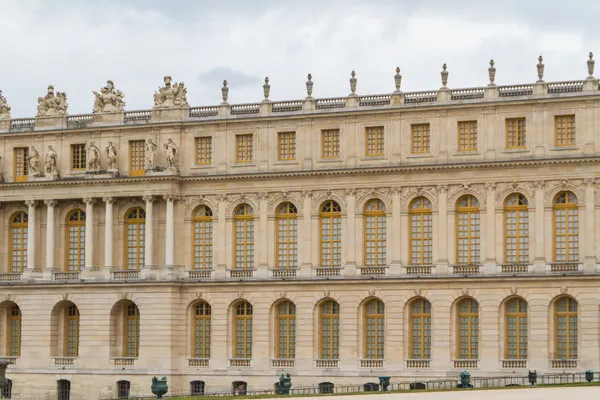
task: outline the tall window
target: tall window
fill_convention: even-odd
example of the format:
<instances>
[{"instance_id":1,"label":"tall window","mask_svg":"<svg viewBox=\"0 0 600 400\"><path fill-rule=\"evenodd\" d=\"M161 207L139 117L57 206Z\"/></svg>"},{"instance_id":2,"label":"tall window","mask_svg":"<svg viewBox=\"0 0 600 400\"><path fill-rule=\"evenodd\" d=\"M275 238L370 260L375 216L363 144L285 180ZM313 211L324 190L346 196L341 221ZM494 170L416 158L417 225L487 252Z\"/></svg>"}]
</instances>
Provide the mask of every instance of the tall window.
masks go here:
<instances>
[{"instance_id":1,"label":"tall window","mask_svg":"<svg viewBox=\"0 0 600 400\"><path fill-rule=\"evenodd\" d=\"M117 382L118 399L129 399L130 393L130 382L128 381L122 380Z\"/></svg>"},{"instance_id":2,"label":"tall window","mask_svg":"<svg viewBox=\"0 0 600 400\"><path fill-rule=\"evenodd\" d=\"M478 264L480 261L480 213L478 200L473 195L465 195L458 200L456 209L457 231L457 264Z\"/></svg>"},{"instance_id":3,"label":"tall window","mask_svg":"<svg viewBox=\"0 0 600 400\"><path fill-rule=\"evenodd\" d=\"M77 209L69 212L66 218L67 244L67 271L80 271L85 265L85 225L86 215L84 211Z\"/></svg>"},{"instance_id":4,"label":"tall window","mask_svg":"<svg viewBox=\"0 0 600 400\"><path fill-rule=\"evenodd\" d=\"M143 176L145 173L145 142L146 141L142 140L129 141L130 171L130 176Z\"/></svg>"},{"instance_id":5,"label":"tall window","mask_svg":"<svg viewBox=\"0 0 600 400\"><path fill-rule=\"evenodd\" d=\"M205 302L199 302L194 309L194 349L193 353L195 358L199 358L210 359L211 328L211 306Z\"/></svg>"},{"instance_id":6,"label":"tall window","mask_svg":"<svg viewBox=\"0 0 600 400\"><path fill-rule=\"evenodd\" d=\"M320 346L320 359L327 360L338 360L339 356L340 334L339 330L340 326L340 313L339 304L332 300L327 300L320 305L320 322L319 326Z\"/></svg>"},{"instance_id":7,"label":"tall window","mask_svg":"<svg viewBox=\"0 0 600 400\"><path fill-rule=\"evenodd\" d=\"M430 153L430 124L412 124L411 127L411 131L412 153Z\"/></svg>"},{"instance_id":8,"label":"tall window","mask_svg":"<svg viewBox=\"0 0 600 400\"><path fill-rule=\"evenodd\" d=\"M506 128L507 142L506 147L509 149L522 148L526 148L526 122L525 118L510 118L506 120Z\"/></svg>"},{"instance_id":9,"label":"tall window","mask_svg":"<svg viewBox=\"0 0 600 400\"><path fill-rule=\"evenodd\" d=\"M386 211L384 203L378 199L374 199L367 202L364 209L364 235L365 239L364 248L364 266L386 266Z\"/></svg>"},{"instance_id":10,"label":"tall window","mask_svg":"<svg viewBox=\"0 0 600 400\"><path fill-rule=\"evenodd\" d=\"M296 136L295 132L279 132L278 135L278 159L282 161L292 160L296 160Z\"/></svg>"},{"instance_id":11,"label":"tall window","mask_svg":"<svg viewBox=\"0 0 600 400\"><path fill-rule=\"evenodd\" d=\"M254 268L254 219L253 210L251 206L247 204L241 204L234 210L235 240L235 258L234 267L237 269L250 269Z\"/></svg>"},{"instance_id":12,"label":"tall window","mask_svg":"<svg viewBox=\"0 0 600 400\"><path fill-rule=\"evenodd\" d=\"M472 151L477 150L477 121L463 121L458 123L459 139L459 151Z\"/></svg>"},{"instance_id":13,"label":"tall window","mask_svg":"<svg viewBox=\"0 0 600 400\"><path fill-rule=\"evenodd\" d=\"M515 193L508 196L505 202L505 207L504 211L505 219L505 264L527 264L529 261L529 235L528 212L528 202L526 197L519 193Z\"/></svg>"},{"instance_id":14,"label":"tall window","mask_svg":"<svg viewBox=\"0 0 600 400\"><path fill-rule=\"evenodd\" d=\"M578 359L578 305L576 301L569 297L562 297L555 302L555 355L556 359L569 359L574 360Z\"/></svg>"},{"instance_id":15,"label":"tall window","mask_svg":"<svg viewBox=\"0 0 600 400\"><path fill-rule=\"evenodd\" d=\"M340 134L339 129L330 129L328 130L322 130L322 158L336 158L340 156Z\"/></svg>"},{"instance_id":16,"label":"tall window","mask_svg":"<svg viewBox=\"0 0 600 400\"><path fill-rule=\"evenodd\" d=\"M236 148L237 162L249 162L253 161L253 134L244 134L242 135L236 135Z\"/></svg>"},{"instance_id":17,"label":"tall window","mask_svg":"<svg viewBox=\"0 0 600 400\"><path fill-rule=\"evenodd\" d=\"M28 147L24 147L20 148L14 148L14 182L22 182L27 181L28 169L28 164L27 160L28 154Z\"/></svg>"},{"instance_id":18,"label":"tall window","mask_svg":"<svg viewBox=\"0 0 600 400\"><path fill-rule=\"evenodd\" d=\"M410 253L409 257L412 265L433 265L433 259L432 252L433 246L432 205L429 199L422 196L414 199L411 203L409 208L410 218Z\"/></svg>"},{"instance_id":19,"label":"tall window","mask_svg":"<svg viewBox=\"0 0 600 400\"><path fill-rule=\"evenodd\" d=\"M578 201L575 195L571 192L561 192L555 197L553 214L554 214L554 234L555 262L577 262L579 258L579 230L578 207Z\"/></svg>"},{"instance_id":20,"label":"tall window","mask_svg":"<svg viewBox=\"0 0 600 400\"><path fill-rule=\"evenodd\" d=\"M11 218L9 228L10 232L9 253L9 257L10 271L13 273L22 273L26 267L27 263L27 251L28 221L28 213L20 211L14 214Z\"/></svg>"},{"instance_id":21,"label":"tall window","mask_svg":"<svg viewBox=\"0 0 600 400\"><path fill-rule=\"evenodd\" d=\"M245 301L236 305L234 319L234 325L235 329L234 338L234 357L241 359L248 359L252 358L252 322L253 308L251 304Z\"/></svg>"},{"instance_id":22,"label":"tall window","mask_svg":"<svg viewBox=\"0 0 600 400\"><path fill-rule=\"evenodd\" d=\"M213 214L211 209L204 205L200 205L195 210L193 214L193 266L197 269L212 269L213 245L212 247L213 229Z\"/></svg>"},{"instance_id":23,"label":"tall window","mask_svg":"<svg viewBox=\"0 0 600 400\"><path fill-rule=\"evenodd\" d=\"M208 136L202 137L196 137L196 164L212 164L212 137Z\"/></svg>"},{"instance_id":24,"label":"tall window","mask_svg":"<svg viewBox=\"0 0 600 400\"><path fill-rule=\"evenodd\" d=\"M475 360L479 358L479 308L478 304L474 299L467 298L460 301L457 306L458 338L457 343L458 347L457 351L458 359L462 359Z\"/></svg>"},{"instance_id":25,"label":"tall window","mask_svg":"<svg viewBox=\"0 0 600 400\"><path fill-rule=\"evenodd\" d=\"M276 213L276 228L277 268L297 268L298 264L297 221L297 211L296 206L289 202L279 204Z\"/></svg>"},{"instance_id":26,"label":"tall window","mask_svg":"<svg viewBox=\"0 0 600 400\"><path fill-rule=\"evenodd\" d=\"M71 144L71 170L84 170L86 167L86 151L85 144Z\"/></svg>"},{"instance_id":27,"label":"tall window","mask_svg":"<svg viewBox=\"0 0 600 400\"><path fill-rule=\"evenodd\" d=\"M21 321L22 315L19 307L15 303L11 308L9 312L8 329L7 335L8 339L8 344L9 356L16 357L20 357L21 339Z\"/></svg>"},{"instance_id":28,"label":"tall window","mask_svg":"<svg viewBox=\"0 0 600 400\"><path fill-rule=\"evenodd\" d=\"M506 302L506 344L505 355L506 359L519 359L523 360L528 358L528 305L522 298L513 298Z\"/></svg>"},{"instance_id":29,"label":"tall window","mask_svg":"<svg viewBox=\"0 0 600 400\"><path fill-rule=\"evenodd\" d=\"M205 382L203 381L193 381L191 382L190 383L191 395L204 395L205 386Z\"/></svg>"},{"instance_id":30,"label":"tall window","mask_svg":"<svg viewBox=\"0 0 600 400\"><path fill-rule=\"evenodd\" d=\"M296 332L296 307L291 301L283 301L277 305L276 342L276 357L280 359L295 359Z\"/></svg>"},{"instance_id":31,"label":"tall window","mask_svg":"<svg viewBox=\"0 0 600 400\"><path fill-rule=\"evenodd\" d=\"M133 270L138 270L144 267L145 237L145 221L146 215L145 210L139 207L130 209L127 213L125 221L126 227L126 269Z\"/></svg>"},{"instance_id":32,"label":"tall window","mask_svg":"<svg viewBox=\"0 0 600 400\"><path fill-rule=\"evenodd\" d=\"M431 305L429 301L421 298L413 301L410 308L410 358L416 360L431 360Z\"/></svg>"},{"instance_id":33,"label":"tall window","mask_svg":"<svg viewBox=\"0 0 600 400\"><path fill-rule=\"evenodd\" d=\"M565 115L561 116L555 116L555 143L557 147L564 146L572 146L576 144L575 115Z\"/></svg>"},{"instance_id":34,"label":"tall window","mask_svg":"<svg viewBox=\"0 0 600 400\"><path fill-rule=\"evenodd\" d=\"M69 380L66 380L62 379L57 381L57 396L58 400L70 400L70 394L71 384Z\"/></svg>"},{"instance_id":35,"label":"tall window","mask_svg":"<svg viewBox=\"0 0 600 400\"><path fill-rule=\"evenodd\" d=\"M384 127L370 127L366 129L366 156L384 156Z\"/></svg>"},{"instance_id":36,"label":"tall window","mask_svg":"<svg viewBox=\"0 0 600 400\"><path fill-rule=\"evenodd\" d=\"M341 267L341 208L337 202L328 199L321 207L320 218L320 259L322 268L330 268Z\"/></svg>"},{"instance_id":37,"label":"tall window","mask_svg":"<svg viewBox=\"0 0 600 400\"><path fill-rule=\"evenodd\" d=\"M377 299L372 299L365 304L364 327L364 336L365 340L364 345L364 359L384 359L385 328L385 317L384 312L385 310L383 302Z\"/></svg>"},{"instance_id":38,"label":"tall window","mask_svg":"<svg viewBox=\"0 0 600 400\"><path fill-rule=\"evenodd\" d=\"M65 337L66 341L65 346L65 357L78 357L79 339L79 324L80 316L78 308L75 304L71 304L66 311L66 325L65 329L66 333Z\"/></svg>"},{"instance_id":39,"label":"tall window","mask_svg":"<svg viewBox=\"0 0 600 400\"><path fill-rule=\"evenodd\" d=\"M125 351L125 357L137 358L139 355L140 324L140 314L137 305L130 303L126 306L125 327L125 338L126 342Z\"/></svg>"}]
</instances>

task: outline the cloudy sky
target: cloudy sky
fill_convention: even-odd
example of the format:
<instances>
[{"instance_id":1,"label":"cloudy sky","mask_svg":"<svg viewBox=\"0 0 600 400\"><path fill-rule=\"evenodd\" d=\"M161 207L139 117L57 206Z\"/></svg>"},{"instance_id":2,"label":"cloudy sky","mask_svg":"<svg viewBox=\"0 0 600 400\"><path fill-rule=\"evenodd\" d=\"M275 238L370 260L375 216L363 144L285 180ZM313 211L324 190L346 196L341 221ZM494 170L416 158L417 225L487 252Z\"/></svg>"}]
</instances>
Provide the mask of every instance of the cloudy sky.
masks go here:
<instances>
[{"instance_id":1,"label":"cloudy sky","mask_svg":"<svg viewBox=\"0 0 600 400\"><path fill-rule=\"evenodd\" d=\"M126 95L127 109L148 109L153 105L152 95L166 74L187 84L189 104L194 105L219 104L222 79L229 81L231 103L261 101L264 76L270 77L272 100L303 99L307 72L313 73L314 97L340 96L349 94L348 80L353 69L357 72L359 94L387 93L394 89L393 75L396 65L402 68L404 92L440 88L440 69L445 61L448 65L450 87L469 87L486 85L489 58L495 59L498 85L535 82L537 57L543 54L547 81L582 79L587 75L586 59L589 51L597 52L600 62L600 30L596 28L600 5L599 0L469 0L368 0L252 0L142 0L136 1L102 0L87 1L73 0L0 0L0 35L2 42L0 61L0 87L12 108L12 117L35 116L38 95L44 96L48 83L67 93L70 114L92 112L93 90L98 90L110 78Z\"/></svg>"}]
</instances>

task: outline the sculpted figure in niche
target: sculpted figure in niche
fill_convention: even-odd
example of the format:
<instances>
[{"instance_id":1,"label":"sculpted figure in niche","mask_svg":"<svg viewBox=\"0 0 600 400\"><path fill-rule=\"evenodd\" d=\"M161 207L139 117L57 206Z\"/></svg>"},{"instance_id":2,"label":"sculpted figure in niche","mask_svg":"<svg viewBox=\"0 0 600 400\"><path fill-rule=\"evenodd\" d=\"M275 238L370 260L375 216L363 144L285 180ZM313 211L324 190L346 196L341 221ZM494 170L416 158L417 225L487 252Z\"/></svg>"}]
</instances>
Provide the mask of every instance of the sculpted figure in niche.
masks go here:
<instances>
[{"instance_id":1,"label":"sculpted figure in niche","mask_svg":"<svg viewBox=\"0 0 600 400\"><path fill-rule=\"evenodd\" d=\"M10 112L11 108L8 106L6 98L3 95L1 89L0 91L0 120L5 120L10 119Z\"/></svg>"},{"instance_id":2,"label":"sculpted figure in niche","mask_svg":"<svg viewBox=\"0 0 600 400\"><path fill-rule=\"evenodd\" d=\"M38 152L33 145L31 146L30 146L27 158L29 169L29 175L34 176L39 176L41 175L40 168L40 157Z\"/></svg>"},{"instance_id":3,"label":"sculpted figure in niche","mask_svg":"<svg viewBox=\"0 0 600 400\"><path fill-rule=\"evenodd\" d=\"M170 168L177 169L177 160L179 153L179 151L176 145L170 137L167 142L164 146L166 150L166 163L167 168L172 169Z\"/></svg>"},{"instance_id":4,"label":"sculpted figure in niche","mask_svg":"<svg viewBox=\"0 0 600 400\"><path fill-rule=\"evenodd\" d=\"M66 93L60 92L54 93L54 88L51 84L48 88L47 93L44 97L38 97L38 104L37 113L36 117L50 117L63 116L67 114L67 110L68 106L66 97Z\"/></svg>"},{"instance_id":5,"label":"sculpted figure in niche","mask_svg":"<svg viewBox=\"0 0 600 400\"><path fill-rule=\"evenodd\" d=\"M118 152L112 141L108 141L108 145L105 149L106 154L108 159L108 171L110 172L114 172L118 171L117 164L117 160Z\"/></svg>"},{"instance_id":6,"label":"sculpted figure in niche","mask_svg":"<svg viewBox=\"0 0 600 400\"><path fill-rule=\"evenodd\" d=\"M157 145L149 136L146 140L145 145L145 169L148 170L154 170L156 169L155 162L155 155L157 147Z\"/></svg>"},{"instance_id":7,"label":"sculpted figure in niche","mask_svg":"<svg viewBox=\"0 0 600 400\"><path fill-rule=\"evenodd\" d=\"M91 172L100 171L100 165L99 150L92 140L87 149L87 171Z\"/></svg>"},{"instance_id":8,"label":"sculpted figure in niche","mask_svg":"<svg viewBox=\"0 0 600 400\"><path fill-rule=\"evenodd\" d=\"M45 174L53 176L57 176L58 175L57 166L57 154L53 148L52 146L48 146L48 150L45 157Z\"/></svg>"},{"instance_id":9,"label":"sculpted figure in niche","mask_svg":"<svg viewBox=\"0 0 600 400\"><path fill-rule=\"evenodd\" d=\"M100 93L93 91L95 98L93 113L114 112L123 111L125 104L124 100L124 95L122 91L115 89L113 81L108 80L106 86L100 89Z\"/></svg>"},{"instance_id":10,"label":"sculpted figure in niche","mask_svg":"<svg viewBox=\"0 0 600 400\"><path fill-rule=\"evenodd\" d=\"M171 76L164 76L164 86L159 88L159 89L154 95L154 109L163 109L174 108L189 107L187 100L187 90L183 82L179 83L175 82L173 85Z\"/></svg>"}]
</instances>

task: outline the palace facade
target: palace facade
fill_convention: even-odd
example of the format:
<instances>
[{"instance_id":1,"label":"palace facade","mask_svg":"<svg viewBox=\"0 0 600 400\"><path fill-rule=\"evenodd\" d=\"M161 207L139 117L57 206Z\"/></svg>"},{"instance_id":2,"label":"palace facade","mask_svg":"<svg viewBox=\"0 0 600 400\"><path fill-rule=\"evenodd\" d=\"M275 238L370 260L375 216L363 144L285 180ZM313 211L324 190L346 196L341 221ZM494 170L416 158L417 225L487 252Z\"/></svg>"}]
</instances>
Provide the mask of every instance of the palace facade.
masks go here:
<instances>
[{"instance_id":1,"label":"palace facade","mask_svg":"<svg viewBox=\"0 0 600 400\"><path fill-rule=\"evenodd\" d=\"M265 83L262 103L229 105L227 85L222 88L223 103L217 106L189 107L185 86L166 77L152 110L124 111L124 95L110 81L96 96L93 114L68 116L66 95L51 88L39 101L36 118L11 119L6 99L0 98L0 152L3 162L0 190L0 359L8 362L6 396L15 399L92 399L150 395L151 376L167 376L172 394L271 389L280 373L292 373L294 386L362 384L388 374L394 381L454 377L466 369L476 376L594 370L600 369L600 134L600 94L591 56L586 80L545 83L540 62L536 84L497 86L491 64L489 86L450 90L446 66L442 72L442 89L425 92L402 93L400 70L394 75L395 92L367 97L357 94L357 78L352 74L349 97L313 99L310 76L305 100L269 101L270 83Z\"/></svg>"}]
</instances>

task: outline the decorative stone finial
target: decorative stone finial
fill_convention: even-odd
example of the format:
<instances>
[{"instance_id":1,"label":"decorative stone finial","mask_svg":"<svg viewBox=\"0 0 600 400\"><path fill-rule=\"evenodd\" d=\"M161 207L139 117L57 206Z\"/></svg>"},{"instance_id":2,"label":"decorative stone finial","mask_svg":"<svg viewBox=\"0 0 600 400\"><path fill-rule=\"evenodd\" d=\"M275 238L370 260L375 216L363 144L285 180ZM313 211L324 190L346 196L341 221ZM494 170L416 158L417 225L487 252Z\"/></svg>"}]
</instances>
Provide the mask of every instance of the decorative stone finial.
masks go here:
<instances>
[{"instance_id":1,"label":"decorative stone finial","mask_svg":"<svg viewBox=\"0 0 600 400\"><path fill-rule=\"evenodd\" d=\"M351 77L349 80L350 84L351 92L350 96L357 96L356 94L357 80L355 71L353 70L351 73Z\"/></svg>"},{"instance_id":2,"label":"decorative stone finial","mask_svg":"<svg viewBox=\"0 0 600 400\"><path fill-rule=\"evenodd\" d=\"M306 85L307 99L311 99L312 97L313 86L314 84L312 80L312 75L310 72L307 77Z\"/></svg>"},{"instance_id":3,"label":"decorative stone finial","mask_svg":"<svg viewBox=\"0 0 600 400\"><path fill-rule=\"evenodd\" d=\"M447 89L448 77L449 74L447 70L447 65L445 62L443 65L443 70L441 71L442 85L442 89Z\"/></svg>"},{"instance_id":4,"label":"decorative stone finial","mask_svg":"<svg viewBox=\"0 0 600 400\"><path fill-rule=\"evenodd\" d=\"M3 95L1 89L0 91L0 120L5 120L10 119L10 112L11 108L8 106L6 98Z\"/></svg>"},{"instance_id":5,"label":"decorative stone finial","mask_svg":"<svg viewBox=\"0 0 600 400\"><path fill-rule=\"evenodd\" d=\"M224 105L228 104L228 95L229 89L227 86L227 80L224 80L223 83L223 87L221 88L222 96L222 100L223 100L222 104Z\"/></svg>"},{"instance_id":6,"label":"decorative stone finial","mask_svg":"<svg viewBox=\"0 0 600 400\"><path fill-rule=\"evenodd\" d=\"M591 52L589 52L589 58L587 62L588 70L588 79L594 79L594 71L595 61L593 58L593 53Z\"/></svg>"},{"instance_id":7,"label":"decorative stone finial","mask_svg":"<svg viewBox=\"0 0 600 400\"><path fill-rule=\"evenodd\" d=\"M543 78L545 65L543 63L543 58L541 54L538 59L539 63L537 65L538 80L537 83L542 83L544 82Z\"/></svg>"},{"instance_id":8,"label":"decorative stone finial","mask_svg":"<svg viewBox=\"0 0 600 400\"><path fill-rule=\"evenodd\" d=\"M489 65L490 63L490 67L488 68L489 78L490 81L488 86L495 86L495 81L496 69L494 66L494 61L495 60L491 59Z\"/></svg>"},{"instance_id":9,"label":"decorative stone finial","mask_svg":"<svg viewBox=\"0 0 600 400\"><path fill-rule=\"evenodd\" d=\"M263 85L264 99L264 100L268 101L269 100L270 90L269 78L267 77L265 77L265 84Z\"/></svg>"},{"instance_id":10,"label":"decorative stone finial","mask_svg":"<svg viewBox=\"0 0 600 400\"><path fill-rule=\"evenodd\" d=\"M123 111L125 106L124 95L122 91L115 89L114 82L110 80L108 80L106 85L100 89L100 93L93 91L95 98L93 109L93 113L114 112Z\"/></svg>"},{"instance_id":11,"label":"decorative stone finial","mask_svg":"<svg viewBox=\"0 0 600 400\"><path fill-rule=\"evenodd\" d=\"M43 97L38 97L38 102L37 113L36 117L52 117L63 116L67 114L68 105L66 100L66 93L60 92L54 93L54 87L50 85L47 90L47 94Z\"/></svg>"},{"instance_id":12,"label":"decorative stone finial","mask_svg":"<svg viewBox=\"0 0 600 400\"><path fill-rule=\"evenodd\" d=\"M395 93L400 93L400 91L402 76L400 73L400 68L398 67L396 67L396 74L394 75L395 87L396 88Z\"/></svg>"}]
</instances>

